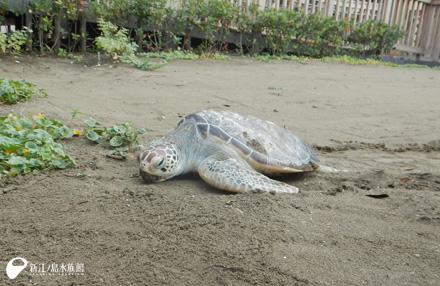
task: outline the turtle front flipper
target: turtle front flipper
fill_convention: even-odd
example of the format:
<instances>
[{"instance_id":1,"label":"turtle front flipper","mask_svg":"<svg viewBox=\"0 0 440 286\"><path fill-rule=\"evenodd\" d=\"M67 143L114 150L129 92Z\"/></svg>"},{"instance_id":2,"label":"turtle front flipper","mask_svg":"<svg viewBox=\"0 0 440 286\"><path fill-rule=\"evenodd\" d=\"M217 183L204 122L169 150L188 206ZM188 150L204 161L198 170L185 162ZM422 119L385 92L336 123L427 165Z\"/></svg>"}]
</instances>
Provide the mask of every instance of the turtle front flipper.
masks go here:
<instances>
[{"instance_id":1,"label":"turtle front flipper","mask_svg":"<svg viewBox=\"0 0 440 286\"><path fill-rule=\"evenodd\" d=\"M278 181L273 180L249 168L244 167L234 159L219 160L212 156L205 159L199 166L198 171L202 179L209 184L217 188L235 193L246 192L263 192L286 193L298 193L298 188Z\"/></svg>"}]
</instances>

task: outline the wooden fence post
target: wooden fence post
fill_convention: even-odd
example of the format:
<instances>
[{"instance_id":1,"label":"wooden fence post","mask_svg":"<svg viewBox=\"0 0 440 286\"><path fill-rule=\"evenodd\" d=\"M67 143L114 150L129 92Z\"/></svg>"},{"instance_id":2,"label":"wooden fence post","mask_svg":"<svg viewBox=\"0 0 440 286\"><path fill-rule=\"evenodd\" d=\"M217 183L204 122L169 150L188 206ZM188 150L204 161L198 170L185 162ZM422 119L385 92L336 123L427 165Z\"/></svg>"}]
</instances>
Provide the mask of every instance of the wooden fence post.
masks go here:
<instances>
[{"instance_id":1,"label":"wooden fence post","mask_svg":"<svg viewBox=\"0 0 440 286\"><path fill-rule=\"evenodd\" d=\"M428 30L430 30L432 34L432 51L431 58L435 61L439 61L440 45L440 1L438 1L437 5L431 5L431 7L430 7L433 11L433 15L431 24Z\"/></svg>"},{"instance_id":2,"label":"wooden fence post","mask_svg":"<svg viewBox=\"0 0 440 286\"><path fill-rule=\"evenodd\" d=\"M24 9L26 10L25 15L25 26L30 30L32 30L32 15L29 11L29 8L27 7ZM29 40L27 44L27 47L30 53L32 50L32 33L30 33L30 32L26 34L28 34L28 38Z\"/></svg>"},{"instance_id":3,"label":"wooden fence post","mask_svg":"<svg viewBox=\"0 0 440 286\"><path fill-rule=\"evenodd\" d=\"M83 13L80 13L79 17L80 19L80 40L81 52L84 53L86 52L86 37L87 39L86 30L86 19Z\"/></svg>"}]
</instances>

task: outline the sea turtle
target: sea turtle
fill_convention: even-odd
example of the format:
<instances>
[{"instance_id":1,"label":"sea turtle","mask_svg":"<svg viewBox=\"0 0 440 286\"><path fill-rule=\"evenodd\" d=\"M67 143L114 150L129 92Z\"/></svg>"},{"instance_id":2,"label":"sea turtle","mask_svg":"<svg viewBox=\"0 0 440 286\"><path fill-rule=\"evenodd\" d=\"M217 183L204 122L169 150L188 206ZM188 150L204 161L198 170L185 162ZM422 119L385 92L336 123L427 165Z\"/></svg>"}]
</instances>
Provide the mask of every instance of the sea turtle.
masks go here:
<instances>
[{"instance_id":1,"label":"sea turtle","mask_svg":"<svg viewBox=\"0 0 440 286\"><path fill-rule=\"evenodd\" d=\"M299 188L269 178L265 175L277 175L316 170L319 165L315 153L310 145L286 129L278 126L271 122L259 119L252 116L226 111L203 110L188 115L180 121L176 128L168 132L163 138L148 143L140 154L140 174L146 182L160 182L188 172L198 172L202 179L209 184L217 188L235 193L251 191L262 192L297 193Z\"/></svg>"}]
</instances>

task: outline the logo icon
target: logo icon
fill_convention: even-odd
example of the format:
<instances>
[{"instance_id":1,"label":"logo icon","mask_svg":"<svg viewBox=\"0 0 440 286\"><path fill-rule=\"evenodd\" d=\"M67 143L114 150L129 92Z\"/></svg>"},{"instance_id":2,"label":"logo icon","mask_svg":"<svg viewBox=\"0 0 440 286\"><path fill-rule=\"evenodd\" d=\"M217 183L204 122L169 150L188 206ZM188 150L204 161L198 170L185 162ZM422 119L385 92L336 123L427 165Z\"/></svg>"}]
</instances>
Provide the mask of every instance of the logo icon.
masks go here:
<instances>
[{"instance_id":1,"label":"logo icon","mask_svg":"<svg viewBox=\"0 0 440 286\"><path fill-rule=\"evenodd\" d=\"M7 276L11 279L15 279L22 270L27 267L28 261L25 259L20 257L16 257L9 261L9 262L6 267L6 272ZM22 265L13 265L14 260L15 261L18 260L22 262L24 264Z\"/></svg>"}]
</instances>

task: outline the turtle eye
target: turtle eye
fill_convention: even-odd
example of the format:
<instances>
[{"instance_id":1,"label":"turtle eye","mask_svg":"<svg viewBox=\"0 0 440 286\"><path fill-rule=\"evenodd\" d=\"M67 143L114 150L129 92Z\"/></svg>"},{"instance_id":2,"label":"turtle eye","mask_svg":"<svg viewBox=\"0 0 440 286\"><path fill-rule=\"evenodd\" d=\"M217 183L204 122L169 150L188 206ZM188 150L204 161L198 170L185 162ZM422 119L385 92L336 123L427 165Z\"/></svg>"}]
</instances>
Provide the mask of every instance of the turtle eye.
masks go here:
<instances>
[{"instance_id":1,"label":"turtle eye","mask_svg":"<svg viewBox=\"0 0 440 286\"><path fill-rule=\"evenodd\" d=\"M165 164L165 158L160 156L155 156L157 157L154 157L151 163L153 168L158 168L158 169L162 168Z\"/></svg>"},{"instance_id":2,"label":"turtle eye","mask_svg":"<svg viewBox=\"0 0 440 286\"><path fill-rule=\"evenodd\" d=\"M162 157L160 161L159 161L157 166L160 167L162 167L164 165L165 161L164 157L163 159Z\"/></svg>"}]
</instances>

